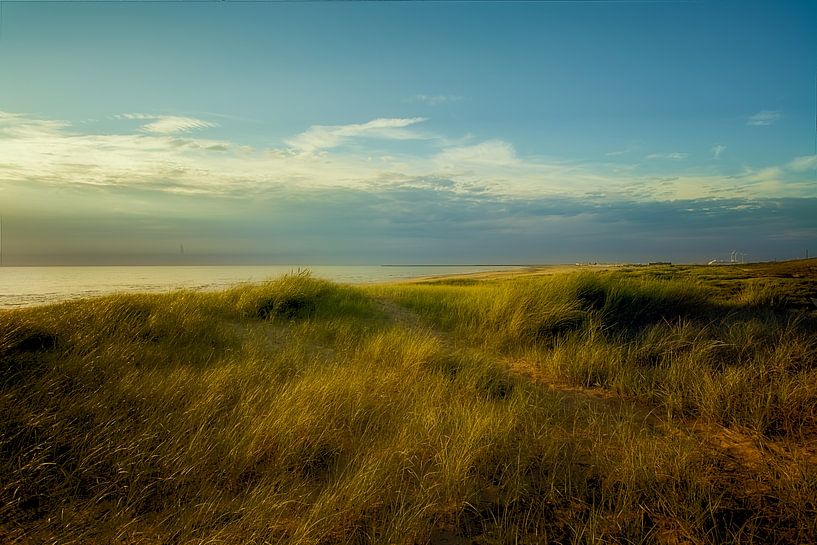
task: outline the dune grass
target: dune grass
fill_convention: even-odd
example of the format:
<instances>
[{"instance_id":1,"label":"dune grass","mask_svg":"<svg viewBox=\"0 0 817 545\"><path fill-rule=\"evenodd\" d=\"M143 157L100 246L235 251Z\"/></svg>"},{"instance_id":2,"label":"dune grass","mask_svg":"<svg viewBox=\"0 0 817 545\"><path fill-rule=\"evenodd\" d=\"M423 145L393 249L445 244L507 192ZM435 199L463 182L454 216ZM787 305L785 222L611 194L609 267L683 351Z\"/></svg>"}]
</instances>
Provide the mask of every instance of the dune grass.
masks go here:
<instances>
[{"instance_id":1,"label":"dune grass","mask_svg":"<svg viewBox=\"0 0 817 545\"><path fill-rule=\"evenodd\" d=\"M605 388L654 405L672 416L701 416L725 424L739 424L765 435L797 436L817 431L817 321L813 312L787 311L785 289L770 282L748 282L733 299L724 300L704 282L627 278L615 273L587 273L497 281L468 287L438 283L381 287L380 293L399 302L467 344L477 345L487 352L522 359L548 376L581 386Z\"/></svg>"},{"instance_id":2,"label":"dune grass","mask_svg":"<svg viewBox=\"0 0 817 545\"><path fill-rule=\"evenodd\" d=\"M802 543L817 534L817 472L814 459L817 424L817 337L814 312L791 306L791 287L769 276L705 279L703 270L662 271L655 269L464 282L460 280L359 287L338 285L302 274L214 293L184 291L158 295L118 295L0 313L0 541L12 543L765 543Z\"/></svg>"}]
</instances>

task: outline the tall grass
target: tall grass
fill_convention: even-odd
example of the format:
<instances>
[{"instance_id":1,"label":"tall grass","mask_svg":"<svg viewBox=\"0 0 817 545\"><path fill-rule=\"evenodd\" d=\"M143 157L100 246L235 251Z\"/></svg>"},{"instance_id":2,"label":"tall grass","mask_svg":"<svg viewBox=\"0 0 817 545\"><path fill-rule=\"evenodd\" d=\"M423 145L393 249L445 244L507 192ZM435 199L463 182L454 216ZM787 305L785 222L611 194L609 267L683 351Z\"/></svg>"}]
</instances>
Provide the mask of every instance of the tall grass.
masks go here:
<instances>
[{"instance_id":1,"label":"tall grass","mask_svg":"<svg viewBox=\"0 0 817 545\"><path fill-rule=\"evenodd\" d=\"M475 340L481 339L487 344L498 347L551 343L554 337L583 328L592 322L598 323L601 327L618 331L633 330L655 322L706 312L709 305L705 290L697 286L652 280L628 281L596 274L580 274L545 277L517 278L465 287L442 284L422 284L382 287L384 293L460 337Z\"/></svg>"},{"instance_id":2,"label":"tall grass","mask_svg":"<svg viewBox=\"0 0 817 545\"><path fill-rule=\"evenodd\" d=\"M750 467L736 463L729 452L705 444L681 419L692 417L795 442L808 438L816 423L813 319L743 302L719 304L703 285L588 275L506 281L469 285L397 285L360 288L337 285L303 274L215 293L178 292L161 295L122 295L0 313L0 542L38 543L439 543L463 540L491 543L667 542L672 537L697 543L800 542L817 532L814 509L817 485L813 466L794 454L767 457ZM642 402L609 405L594 398L553 390L512 373L506 362L525 357L542 371L579 385L609 388ZM377 301L386 298L410 309L425 323L415 327L399 322ZM661 425L644 419L643 402L667 420ZM763 480L763 490L746 484Z\"/></svg>"},{"instance_id":3,"label":"tall grass","mask_svg":"<svg viewBox=\"0 0 817 545\"><path fill-rule=\"evenodd\" d=\"M449 332L452 337L500 353L530 360L544 373L580 386L605 388L658 405L669 415L702 416L726 425L739 424L765 435L803 436L817 431L817 338L814 334L815 318L801 312L786 312L782 290L770 284L750 283L730 302L719 301L705 284L584 273L540 278L514 279L466 287L437 284L421 284L383 287L381 291Z\"/></svg>"}]
</instances>

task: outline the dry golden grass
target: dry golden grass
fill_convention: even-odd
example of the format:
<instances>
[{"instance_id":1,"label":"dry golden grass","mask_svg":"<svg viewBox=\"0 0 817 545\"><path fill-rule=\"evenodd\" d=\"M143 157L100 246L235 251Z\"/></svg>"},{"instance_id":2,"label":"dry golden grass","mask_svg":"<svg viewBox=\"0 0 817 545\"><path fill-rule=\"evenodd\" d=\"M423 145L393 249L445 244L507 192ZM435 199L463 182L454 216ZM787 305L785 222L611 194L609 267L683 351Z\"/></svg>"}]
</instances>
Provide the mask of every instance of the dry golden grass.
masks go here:
<instances>
[{"instance_id":1,"label":"dry golden grass","mask_svg":"<svg viewBox=\"0 0 817 545\"><path fill-rule=\"evenodd\" d=\"M120 295L0 313L0 541L11 543L766 543L805 543L817 534L817 315L801 303L816 281L807 262L798 267L786 264L783 278L774 269L661 267L546 275L519 275L360 287L340 286L302 274L218 293L178 292L160 295Z\"/></svg>"}]
</instances>

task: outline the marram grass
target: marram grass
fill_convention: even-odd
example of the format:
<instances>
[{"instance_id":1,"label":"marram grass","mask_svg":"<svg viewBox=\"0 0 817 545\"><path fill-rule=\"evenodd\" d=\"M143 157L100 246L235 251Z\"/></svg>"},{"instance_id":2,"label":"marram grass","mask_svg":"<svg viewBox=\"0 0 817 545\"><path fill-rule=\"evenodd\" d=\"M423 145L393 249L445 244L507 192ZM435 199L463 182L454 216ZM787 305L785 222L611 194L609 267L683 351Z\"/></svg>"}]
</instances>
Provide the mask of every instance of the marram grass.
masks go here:
<instances>
[{"instance_id":1,"label":"marram grass","mask_svg":"<svg viewBox=\"0 0 817 545\"><path fill-rule=\"evenodd\" d=\"M814 460L817 425L817 336L814 312L797 305L813 276L794 284L776 281L767 274L734 278L689 268L502 278L483 282L445 282L357 287L337 285L302 274L214 293L177 292L160 295L118 295L0 313L0 541L11 543L304 543L805 543L817 535L817 475Z\"/></svg>"}]
</instances>

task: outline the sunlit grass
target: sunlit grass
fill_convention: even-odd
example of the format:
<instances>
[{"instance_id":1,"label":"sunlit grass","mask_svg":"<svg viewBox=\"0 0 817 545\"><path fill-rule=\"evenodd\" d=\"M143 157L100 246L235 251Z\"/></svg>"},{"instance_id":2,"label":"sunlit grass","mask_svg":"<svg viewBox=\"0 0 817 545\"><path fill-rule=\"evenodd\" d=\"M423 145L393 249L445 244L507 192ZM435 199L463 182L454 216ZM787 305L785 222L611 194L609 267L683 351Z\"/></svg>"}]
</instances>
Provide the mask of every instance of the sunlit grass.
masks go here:
<instances>
[{"instance_id":1,"label":"sunlit grass","mask_svg":"<svg viewBox=\"0 0 817 545\"><path fill-rule=\"evenodd\" d=\"M817 340L814 312L791 308L786 285L772 280L732 279L738 288L721 286L690 270L657 277L640 271L362 287L341 286L303 274L214 293L178 292L160 295L120 295L0 313L0 541L33 543L445 543L457 539L487 543L646 543L803 542L817 533L817 476L810 457L817 424Z\"/></svg>"}]
</instances>

